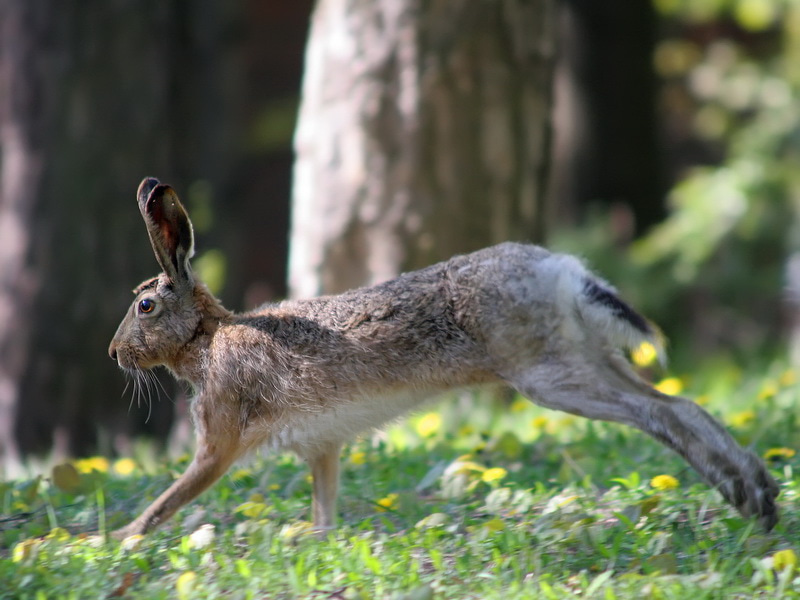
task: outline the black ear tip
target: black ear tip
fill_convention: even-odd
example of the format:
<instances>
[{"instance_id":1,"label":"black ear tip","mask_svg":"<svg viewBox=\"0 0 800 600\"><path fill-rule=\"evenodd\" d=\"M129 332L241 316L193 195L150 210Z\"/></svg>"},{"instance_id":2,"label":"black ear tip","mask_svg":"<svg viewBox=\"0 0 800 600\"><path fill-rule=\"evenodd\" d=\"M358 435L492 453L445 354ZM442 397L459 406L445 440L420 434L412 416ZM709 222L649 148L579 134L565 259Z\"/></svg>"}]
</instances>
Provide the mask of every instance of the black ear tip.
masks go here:
<instances>
[{"instance_id":1,"label":"black ear tip","mask_svg":"<svg viewBox=\"0 0 800 600\"><path fill-rule=\"evenodd\" d=\"M139 203L145 202L150 195L153 189L157 187L160 183L158 179L151 177L146 177L141 182L137 191L137 199Z\"/></svg>"},{"instance_id":2,"label":"black ear tip","mask_svg":"<svg viewBox=\"0 0 800 600\"><path fill-rule=\"evenodd\" d=\"M155 186L149 190L148 196L143 199L146 201L151 202L157 199L162 198L171 194L176 200L177 198L175 192L170 185L156 182Z\"/></svg>"}]
</instances>

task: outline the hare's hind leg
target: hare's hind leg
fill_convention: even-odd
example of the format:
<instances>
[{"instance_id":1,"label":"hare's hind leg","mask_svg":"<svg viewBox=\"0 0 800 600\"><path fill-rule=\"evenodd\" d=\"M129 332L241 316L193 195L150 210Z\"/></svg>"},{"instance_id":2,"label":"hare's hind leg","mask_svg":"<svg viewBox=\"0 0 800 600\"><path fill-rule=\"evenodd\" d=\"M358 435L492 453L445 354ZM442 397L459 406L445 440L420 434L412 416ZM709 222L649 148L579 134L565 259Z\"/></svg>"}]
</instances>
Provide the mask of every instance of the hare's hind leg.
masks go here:
<instances>
[{"instance_id":1,"label":"hare's hind leg","mask_svg":"<svg viewBox=\"0 0 800 600\"><path fill-rule=\"evenodd\" d=\"M305 456L310 467L313 481L313 492L312 507L314 528L321 533L335 528L336 518L336 504L339 482L339 457L341 449L341 444L328 444L322 448L315 449L315 453Z\"/></svg>"},{"instance_id":2,"label":"hare's hind leg","mask_svg":"<svg viewBox=\"0 0 800 600\"><path fill-rule=\"evenodd\" d=\"M543 406L590 418L624 423L640 429L675 451L691 464L708 483L718 489L726 499L744 515L757 517L765 529L770 530L778 520L775 498L780 490L759 458L741 447L719 423L700 407L687 399L663 395L623 370L610 359L598 369L586 364L556 361L534 367L507 377L507 381L525 396Z\"/></svg>"}]
</instances>

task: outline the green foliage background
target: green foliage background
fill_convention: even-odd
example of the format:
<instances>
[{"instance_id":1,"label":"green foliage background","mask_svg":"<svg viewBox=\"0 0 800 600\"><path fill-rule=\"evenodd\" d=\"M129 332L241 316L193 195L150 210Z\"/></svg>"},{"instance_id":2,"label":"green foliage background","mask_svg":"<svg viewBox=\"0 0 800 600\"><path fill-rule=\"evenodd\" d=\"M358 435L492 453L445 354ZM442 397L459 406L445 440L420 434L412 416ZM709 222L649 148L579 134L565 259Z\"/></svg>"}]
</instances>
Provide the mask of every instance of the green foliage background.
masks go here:
<instances>
[{"instance_id":1,"label":"green foliage background","mask_svg":"<svg viewBox=\"0 0 800 600\"><path fill-rule=\"evenodd\" d=\"M787 337L788 309L784 292L786 260L800 247L800 168L800 3L790 0L656 0L663 33L652 60L660 82L660 96L665 138L679 135L685 144L702 150L706 164L679 165L678 180L668 196L669 217L631 245L617 245L604 212L590 212L583 228L553 235L553 246L586 255L594 266L624 291L631 301L664 327L673 344L672 353L678 365L689 365L710 354L726 352L738 361L782 351Z\"/></svg>"}]
</instances>

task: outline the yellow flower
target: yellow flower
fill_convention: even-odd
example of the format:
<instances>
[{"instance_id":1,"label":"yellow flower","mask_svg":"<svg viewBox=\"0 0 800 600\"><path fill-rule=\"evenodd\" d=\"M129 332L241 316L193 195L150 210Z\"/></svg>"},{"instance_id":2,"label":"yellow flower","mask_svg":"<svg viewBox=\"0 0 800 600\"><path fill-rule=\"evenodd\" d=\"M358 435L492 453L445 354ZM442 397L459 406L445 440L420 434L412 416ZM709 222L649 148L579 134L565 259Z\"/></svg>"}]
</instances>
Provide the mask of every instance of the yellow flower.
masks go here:
<instances>
[{"instance_id":1,"label":"yellow flower","mask_svg":"<svg viewBox=\"0 0 800 600\"><path fill-rule=\"evenodd\" d=\"M779 380L780 385L784 387L788 387L794 385L797 381L797 375L795 371L790 368L785 371L780 375Z\"/></svg>"},{"instance_id":2,"label":"yellow flower","mask_svg":"<svg viewBox=\"0 0 800 600\"><path fill-rule=\"evenodd\" d=\"M797 566L798 559L796 554L792 549L779 550L773 554L773 568L778 571L782 571L787 568L793 571Z\"/></svg>"},{"instance_id":3,"label":"yellow flower","mask_svg":"<svg viewBox=\"0 0 800 600\"><path fill-rule=\"evenodd\" d=\"M366 463L366 453L362 451L358 451L352 453L350 457L350 462L355 465L362 465Z\"/></svg>"},{"instance_id":4,"label":"yellow flower","mask_svg":"<svg viewBox=\"0 0 800 600\"><path fill-rule=\"evenodd\" d=\"M531 403L527 400L523 398L519 398L514 400L510 407L510 412L521 412L527 409L531 406Z\"/></svg>"},{"instance_id":5,"label":"yellow flower","mask_svg":"<svg viewBox=\"0 0 800 600\"><path fill-rule=\"evenodd\" d=\"M44 538L48 540L65 541L69 539L70 535L68 531L60 527L56 527L51 530Z\"/></svg>"},{"instance_id":6,"label":"yellow flower","mask_svg":"<svg viewBox=\"0 0 800 600\"><path fill-rule=\"evenodd\" d=\"M486 470L482 473L481 478L484 482L490 483L493 482L498 481L506 477L507 473L506 469L499 467L491 468Z\"/></svg>"},{"instance_id":7,"label":"yellow flower","mask_svg":"<svg viewBox=\"0 0 800 600\"><path fill-rule=\"evenodd\" d=\"M710 400L710 396L707 394L697 396L694 400L697 405L704 406L708 404Z\"/></svg>"},{"instance_id":8,"label":"yellow flower","mask_svg":"<svg viewBox=\"0 0 800 600\"><path fill-rule=\"evenodd\" d=\"M135 471L136 467L135 461L129 458L120 458L113 463L113 468L114 472L120 475L125 476L129 475Z\"/></svg>"},{"instance_id":9,"label":"yellow flower","mask_svg":"<svg viewBox=\"0 0 800 600\"><path fill-rule=\"evenodd\" d=\"M233 482L237 482L249 477L253 475L250 470L246 468L240 468L235 470L229 475L229 479Z\"/></svg>"},{"instance_id":10,"label":"yellow flower","mask_svg":"<svg viewBox=\"0 0 800 600\"><path fill-rule=\"evenodd\" d=\"M12 552L12 562L16 563L24 561L33 556L41 543L40 539L28 538L16 544Z\"/></svg>"},{"instance_id":11,"label":"yellow flower","mask_svg":"<svg viewBox=\"0 0 800 600\"><path fill-rule=\"evenodd\" d=\"M652 364L658 357L658 353L655 347L652 343L645 341L640 344L637 348L632 351L631 358L635 364L640 367L646 367Z\"/></svg>"},{"instance_id":12,"label":"yellow flower","mask_svg":"<svg viewBox=\"0 0 800 600\"><path fill-rule=\"evenodd\" d=\"M676 377L670 377L662 380L654 386L657 390L664 394L673 396L678 395L683 391L684 387L682 381Z\"/></svg>"},{"instance_id":13,"label":"yellow flower","mask_svg":"<svg viewBox=\"0 0 800 600\"><path fill-rule=\"evenodd\" d=\"M766 382L762 387L757 396L758 401L764 401L769 399L773 397L778 393L778 389L777 385L773 382Z\"/></svg>"},{"instance_id":14,"label":"yellow flower","mask_svg":"<svg viewBox=\"0 0 800 600\"><path fill-rule=\"evenodd\" d=\"M532 419L531 425L536 429L545 429L549 422L547 417L543 416L539 416Z\"/></svg>"},{"instance_id":15,"label":"yellow flower","mask_svg":"<svg viewBox=\"0 0 800 600\"><path fill-rule=\"evenodd\" d=\"M664 474L653 477L650 482L651 487L661 491L678 488L680 484L679 480L673 476Z\"/></svg>"},{"instance_id":16,"label":"yellow flower","mask_svg":"<svg viewBox=\"0 0 800 600\"><path fill-rule=\"evenodd\" d=\"M378 508L379 512L384 512L387 510L393 510L397 508L399 495L395 493L391 493L386 496L376 501Z\"/></svg>"},{"instance_id":17,"label":"yellow flower","mask_svg":"<svg viewBox=\"0 0 800 600\"><path fill-rule=\"evenodd\" d=\"M442 418L437 412L432 412L424 415L420 418L416 425L416 430L419 435L423 437L430 437L436 434L440 430L442 423Z\"/></svg>"},{"instance_id":18,"label":"yellow flower","mask_svg":"<svg viewBox=\"0 0 800 600\"><path fill-rule=\"evenodd\" d=\"M458 433L459 437L465 437L475 433L476 430L474 426L469 424L465 424L459 428Z\"/></svg>"},{"instance_id":19,"label":"yellow flower","mask_svg":"<svg viewBox=\"0 0 800 600\"><path fill-rule=\"evenodd\" d=\"M783 447L777 447L768 449L763 455L763 458L767 460L778 458L788 459L793 457L797 453L794 449Z\"/></svg>"},{"instance_id":20,"label":"yellow flower","mask_svg":"<svg viewBox=\"0 0 800 600\"><path fill-rule=\"evenodd\" d=\"M189 597L193 589L196 578L196 574L192 571L185 571L177 578L176 585L176 589L178 596L178 598L182 600Z\"/></svg>"},{"instance_id":21,"label":"yellow flower","mask_svg":"<svg viewBox=\"0 0 800 600\"><path fill-rule=\"evenodd\" d=\"M730 417L729 421L732 426L741 428L747 426L755 420L756 416L753 410L748 409L748 410L743 411L735 414Z\"/></svg>"},{"instance_id":22,"label":"yellow flower","mask_svg":"<svg viewBox=\"0 0 800 600\"><path fill-rule=\"evenodd\" d=\"M82 459L75 461L75 465L78 470L83 473L89 473L93 471L98 471L103 473L107 473L109 469L109 461L104 457L96 456L98 457L93 457Z\"/></svg>"}]
</instances>

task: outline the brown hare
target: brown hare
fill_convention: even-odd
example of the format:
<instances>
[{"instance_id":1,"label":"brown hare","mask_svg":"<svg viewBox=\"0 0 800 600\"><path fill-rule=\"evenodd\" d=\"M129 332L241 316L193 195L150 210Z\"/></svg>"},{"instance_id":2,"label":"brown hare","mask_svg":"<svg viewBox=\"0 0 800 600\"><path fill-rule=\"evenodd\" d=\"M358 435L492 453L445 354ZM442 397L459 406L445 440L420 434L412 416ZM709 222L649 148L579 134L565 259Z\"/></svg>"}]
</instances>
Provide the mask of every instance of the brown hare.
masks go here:
<instances>
[{"instance_id":1,"label":"brown hare","mask_svg":"<svg viewBox=\"0 0 800 600\"><path fill-rule=\"evenodd\" d=\"M230 313L194 276L189 262L193 252L193 228L173 188L147 177L138 188L138 204L162 273L137 287L133 303L110 344L109 354L123 369L136 372L162 365L195 388L192 412L198 448L187 470L132 523L113 533L119 538L151 531L220 478L235 461L258 447L292 450L309 463L313 479L313 522L320 531L334 527L341 447L348 440L411 411L426 398L448 389L502 381L542 406L592 418L620 422L637 427L680 454L743 515L756 517L768 531L778 520L775 500L779 488L756 455L741 448L720 424L692 401L659 393L637 376L620 351L649 340L660 349L658 330L619 298L612 287L586 270L578 259L530 245L504 243L406 274L382 284L329 297L269 304L243 314Z\"/></svg>"}]
</instances>

